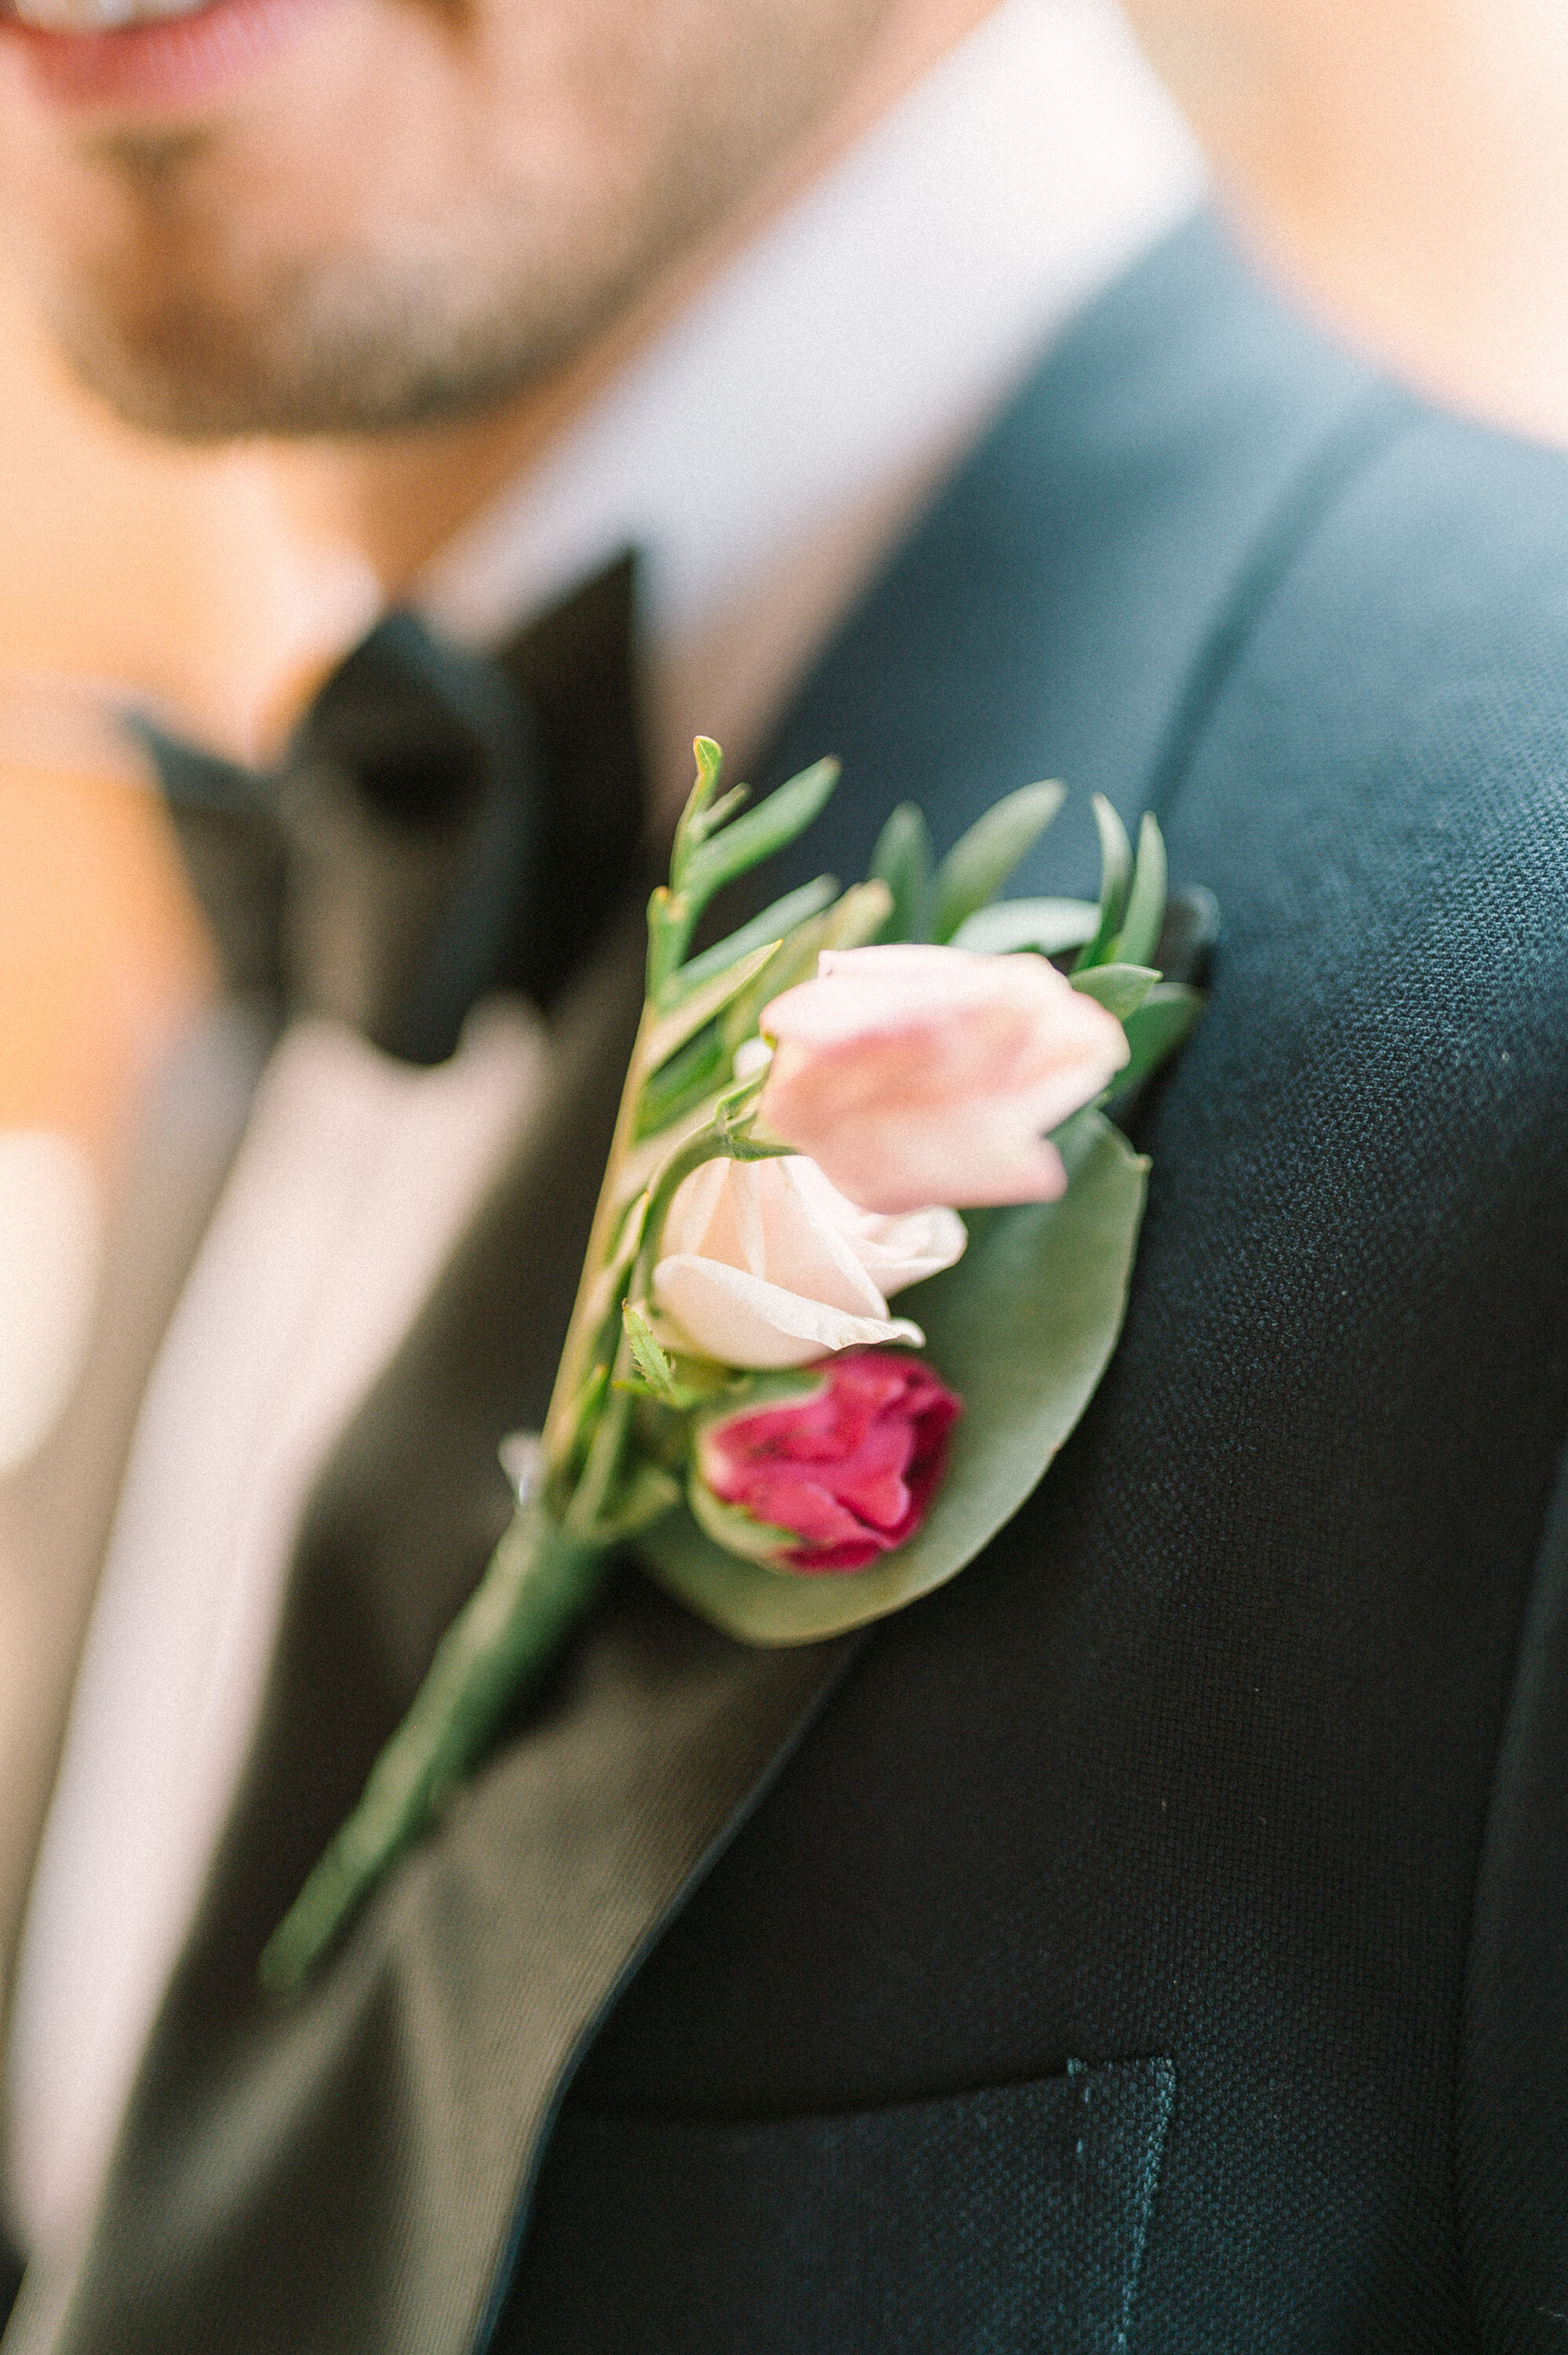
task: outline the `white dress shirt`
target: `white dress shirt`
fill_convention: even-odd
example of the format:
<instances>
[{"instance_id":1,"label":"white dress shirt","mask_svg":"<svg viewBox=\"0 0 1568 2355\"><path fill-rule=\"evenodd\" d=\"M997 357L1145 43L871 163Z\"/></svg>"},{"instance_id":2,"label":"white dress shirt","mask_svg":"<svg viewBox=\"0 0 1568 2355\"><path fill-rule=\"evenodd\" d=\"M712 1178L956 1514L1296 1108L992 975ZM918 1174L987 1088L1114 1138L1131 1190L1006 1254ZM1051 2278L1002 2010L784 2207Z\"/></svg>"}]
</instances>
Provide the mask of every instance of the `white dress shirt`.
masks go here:
<instances>
[{"instance_id":1,"label":"white dress shirt","mask_svg":"<svg viewBox=\"0 0 1568 2355\"><path fill-rule=\"evenodd\" d=\"M1192 144L1107 0L1010 0L715 280L523 479L431 566L418 598L431 623L470 644L493 641L630 543L642 552L643 628L657 775L672 794L686 783L691 735L702 730L745 757L917 505L1075 312L1199 200L1202 173ZM529 1110L545 1047L524 1011L481 1008L447 1066L414 1071L327 1023L295 1025L263 1075L240 1150L147 1388L82 1660L17 1964L5 2088L2 2182L12 2232L63 2279L92 2212L138 2058L186 1930L256 1723L298 1514L337 1436L393 1352L443 1259Z\"/></svg>"}]
</instances>

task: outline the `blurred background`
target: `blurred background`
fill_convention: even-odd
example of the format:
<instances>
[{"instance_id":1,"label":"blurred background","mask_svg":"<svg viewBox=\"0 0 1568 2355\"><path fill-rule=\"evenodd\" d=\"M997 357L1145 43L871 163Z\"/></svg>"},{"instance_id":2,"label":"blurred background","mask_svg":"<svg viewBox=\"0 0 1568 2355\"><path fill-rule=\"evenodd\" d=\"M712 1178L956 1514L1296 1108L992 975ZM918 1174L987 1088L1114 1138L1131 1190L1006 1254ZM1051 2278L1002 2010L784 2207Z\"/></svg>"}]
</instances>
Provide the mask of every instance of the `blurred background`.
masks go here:
<instances>
[{"instance_id":1,"label":"blurred background","mask_svg":"<svg viewBox=\"0 0 1568 2355\"><path fill-rule=\"evenodd\" d=\"M143 702L199 740L242 757L258 754L361 621L375 589L352 549L314 538L286 513L274 471L263 451L187 452L131 432L70 382L38 331L0 249L0 410L7 423L0 488L0 1475L26 1457L53 1417L78 1353L98 1234L127 1154L149 1075L212 987L208 950L164 821L127 741L105 717L128 700Z\"/></svg>"},{"instance_id":2,"label":"blurred background","mask_svg":"<svg viewBox=\"0 0 1568 2355\"><path fill-rule=\"evenodd\" d=\"M38 1728L56 1708L84 1620L127 1432L105 1429L134 1397L168 1305L168 1281L204 1209L203 1171L223 1154L224 1102L195 1087L183 1126L159 1121L165 1151L177 1145L186 1165L176 1171L149 1157L150 1107L217 996L215 963L158 801L111 714L129 700L143 702L217 748L254 755L362 622L375 586L354 551L289 521L264 453L185 453L132 433L79 392L57 366L0 254L0 412L6 421L0 482L0 1765L11 1799L0 1826L0 1952L4 1952L46 1788L29 1786L53 1753ZM129 1221L139 1238L135 1254L116 1253L116 1231Z\"/></svg>"},{"instance_id":3,"label":"blurred background","mask_svg":"<svg viewBox=\"0 0 1568 2355\"><path fill-rule=\"evenodd\" d=\"M1204 144L1236 220L1257 252L1348 336L1439 399L1545 441L1568 439L1568 11L1553 0L1126 0L1144 47Z\"/></svg>"}]
</instances>

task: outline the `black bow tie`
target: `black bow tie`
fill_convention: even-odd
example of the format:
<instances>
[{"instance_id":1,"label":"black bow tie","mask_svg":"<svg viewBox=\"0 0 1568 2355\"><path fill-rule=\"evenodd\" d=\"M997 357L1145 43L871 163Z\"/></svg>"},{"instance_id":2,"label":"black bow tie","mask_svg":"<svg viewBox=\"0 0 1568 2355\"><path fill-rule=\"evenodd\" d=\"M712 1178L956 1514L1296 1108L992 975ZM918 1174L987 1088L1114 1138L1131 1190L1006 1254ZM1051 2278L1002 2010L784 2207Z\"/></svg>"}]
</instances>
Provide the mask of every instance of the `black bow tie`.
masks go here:
<instances>
[{"instance_id":1,"label":"black bow tie","mask_svg":"<svg viewBox=\"0 0 1568 2355\"><path fill-rule=\"evenodd\" d=\"M644 824L631 649L633 559L625 556L492 656L475 656L438 643L413 615L397 612L380 623L322 687L276 769L259 773L211 757L143 723L191 874L236 986L273 994L289 1012L328 1014L355 1026L388 1052L425 1064L450 1055L473 1000L490 988L518 988L546 1006L618 902L636 870Z\"/></svg>"}]
</instances>

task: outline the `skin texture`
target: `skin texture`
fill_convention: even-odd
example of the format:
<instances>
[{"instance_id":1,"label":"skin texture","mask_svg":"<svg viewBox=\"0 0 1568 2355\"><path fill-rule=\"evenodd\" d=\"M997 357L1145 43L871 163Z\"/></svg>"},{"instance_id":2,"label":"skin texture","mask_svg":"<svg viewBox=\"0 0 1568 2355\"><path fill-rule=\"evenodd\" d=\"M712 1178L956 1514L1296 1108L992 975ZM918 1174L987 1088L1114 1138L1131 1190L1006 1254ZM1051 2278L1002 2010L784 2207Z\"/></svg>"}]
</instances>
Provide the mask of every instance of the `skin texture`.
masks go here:
<instances>
[{"instance_id":1,"label":"skin texture","mask_svg":"<svg viewBox=\"0 0 1568 2355\"><path fill-rule=\"evenodd\" d=\"M694 279L988 10L981 0L323 0L302 32L229 99L153 123L40 104L16 44L0 40L0 224L78 371L129 416L187 438L255 432L330 437L280 470L291 514L365 547L394 588L465 514L522 464ZM1351 337L1440 398L1543 438L1568 441L1568 21L1556 0L1126 0L1148 51L1190 115L1259 254Z\"/></svg>"},{"instance_id":2,"label":"skin texture","mask_svg":"<svg viewBox=\"0 0 1568 2355\"><path fill-rule=\"evenodd\" d=\"M520 463L687 287L989 11L984 0L320 0L289 42L224 96L161 116L52 105L35 89L20 43L0 43L0 215L37 303L79 375L136 422L184 437L331 436L338 505L344 474L366 479L359 505L384 516L385 570L399 572Z\"/></svg>"}]
</instances>

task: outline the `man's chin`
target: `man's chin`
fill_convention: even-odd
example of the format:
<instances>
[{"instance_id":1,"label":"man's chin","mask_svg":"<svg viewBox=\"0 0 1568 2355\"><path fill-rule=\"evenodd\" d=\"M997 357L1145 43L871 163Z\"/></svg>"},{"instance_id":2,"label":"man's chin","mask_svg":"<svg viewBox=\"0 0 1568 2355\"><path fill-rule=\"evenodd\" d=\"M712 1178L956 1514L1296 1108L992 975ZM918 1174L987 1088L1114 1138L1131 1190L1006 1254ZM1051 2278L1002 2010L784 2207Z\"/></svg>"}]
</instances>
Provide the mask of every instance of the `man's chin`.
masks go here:
<instances>
[{"instance_id":1,"label":"man's chin","mask_svg":"<svg viewBox=\"0 0 1568 2355\"><path fill-rule=\"evenodd\" d=\"M0 207L44 314L78 376L133 423L187 440L365 435L438 426L492 410L555 375L616 322L656 303L667 272L717 234L832 93L831 53L854 59L889 0L725 0L746 35L716 42L711 0L216 0L192 13L92 37L15 28L0 37ZM236 10L296 9L307 29L238 103L182 111L53 109L29 91L26 45L59 41L110 59L116 46L201 33ZM604 57L627 60L617 87L605 89ZM163 0L101 0L144 15ZM775 38L800 11L792 46ZM31 0L74 10L90 0ZM715 73L731 101L715 109Z\"/></svg>"},{"instance_id":2,"label":"man's chin","mask_svg":"<svg viewBox=\"0 0 1568 2355\"><path fill-rule=\"evenodd\" d=\"M362 389L351 389L341 375L320 368L309 374L279 365L277 355L250 349L232 337L189 333L128 336L55 319L55 339L74 377L127 423L161 437L201 445L252 437L287 438L364 432L381 421L367 417Z\"/></svg>"},{"instance_id":3,"label":"man's chin","mask_svg":"<svg viewBox=\"0 0 1568 2355\"><path fill-rule=\"evenodd\" d=\"M54 335L77 379L131 424L157 435L194 443L212 443L249 437L295 438L355 435L435 422L483 404L486 389L421 380L401 354L395 368L375 352L289 348L274 332L263 340L221 321L175 315L150 328L143 322L131 333L114 324L54 320Z\"/></svg>"},{"instance_id":4,"label":"man's chin","mask_svg":"<svg viewBox=\"0 0 1568 2355\"><path fill-rule=\"evenodd\" d=\"M547 322L508 308L500 289L461 305L451 301L455 266L444 289L404 272L379 280L358 256L344 261L281 270L239 285L182 284L176 272L153 263L132 270L102 262L39 290L47 324L74 376L129 423L158 435L202 444L248 438L356 437L444 425L493 409L552 370L594 323L549 309Z\"/></svg>"}]
</instances>

